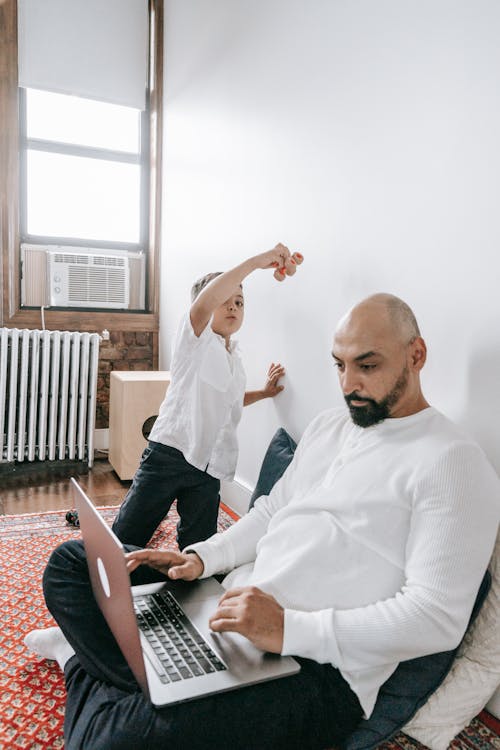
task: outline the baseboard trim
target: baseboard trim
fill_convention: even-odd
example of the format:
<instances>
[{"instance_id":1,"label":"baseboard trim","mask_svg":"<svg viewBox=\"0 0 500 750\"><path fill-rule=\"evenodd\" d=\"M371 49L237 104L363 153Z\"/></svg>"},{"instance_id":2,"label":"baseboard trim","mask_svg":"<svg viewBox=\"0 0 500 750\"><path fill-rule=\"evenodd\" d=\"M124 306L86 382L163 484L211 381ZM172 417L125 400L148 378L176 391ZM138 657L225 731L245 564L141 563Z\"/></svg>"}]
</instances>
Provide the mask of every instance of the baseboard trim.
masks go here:
<instances>
[{"instance_id":1,"label":"baseboard trim","mask_svg":"<svg viewBox=\"0 0 500 750\"><path fill-rule=\"evenodd\" d=\"M0 486L10 487L15 485L24 486L24 484L41 483L48 482L80 474L87 474L89 470L88 463L77 459L64 459L62 460L48 460L0 462Z\"/></svg>"},{"instance_id":2,"label":"baseboard trim","mask_svg":"<svg viewBox=\"0 0 500 750\"><path fill-rule=\"evenodd\" d=\"M253 490L248 485L237 478L236 478L231 482L221 481L221 498L222 502L237 513L240 516L246 514Z\"/></svg>"},{"instance_id":3,"label":"baseboard trim","mask_svg":"<svg viewBox=\"0 0 500 750\"><path fill-rule=\"evenodd\" d=\"M109 428L103 429L94 429L94 450L100 450L105 451L109 450Z\"/></svg>"}]
</instances>

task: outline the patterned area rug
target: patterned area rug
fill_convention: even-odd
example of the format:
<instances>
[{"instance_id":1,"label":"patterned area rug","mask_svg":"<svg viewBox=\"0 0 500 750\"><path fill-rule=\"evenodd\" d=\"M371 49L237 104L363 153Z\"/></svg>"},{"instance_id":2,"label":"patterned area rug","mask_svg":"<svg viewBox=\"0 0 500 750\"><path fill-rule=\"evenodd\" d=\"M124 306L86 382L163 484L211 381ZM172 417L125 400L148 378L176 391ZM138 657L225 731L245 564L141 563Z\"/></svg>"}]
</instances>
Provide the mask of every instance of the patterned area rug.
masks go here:
<instances>
[{"instance_id":1,"label":"patterned area rug","mask_svg":"<svg viewBox=\"0 0 500 750\"><path fill-rule=\"evenodd\" d=\"M62 674L56 663L39 659L27 651L23 643L23 636L33 629L46 627L55 624L44 604L41 586L41 576L51 551L59 544L66 540L80 537L80 531L65 522L65 511L0 517L0 750L57 750L64 747L62 727L64 714L65 690ZM152 539L151 546L176 548L175 529L178 518L174 505L171 511ZM223 530L231 525L237 517L226 506L221 506L218 529ZM110 526L116 514L117 507L99 509Z\"/></svg>"},{"instance_id":2,"label":"patterned area rug","mask_svg":"<svg viewBox=\"0 0 500 750\"><path fill-rule=\"evenodd\" d=\"M41 576L51 550L60 543L70 538L79 538L81 532L66 524L65 513L60 512L0 517L0 750L58 750L64 747L62 731L64 713L65 691L62 673L54 662L37 659L24 648L23 637L30 630L54 624L44 605L41 587ZM500 750L500 722L483 711L450 745L450 750ZM175 547L175 528L177 517L174 507L153 538L151 545L155 547ZM380 746L378 750L426 750L423 745L400 733L392 740ZM219 517L219 528L223 530L231 525L237 517L223 505ZM100 508L104 517L110 525L116 513L116 507Z\"/></svg>"},{"instance_id":3,"label":"patterned area rug","mask_svg":"<svg viewBox=\"0 0 500 750\"><path fill-rule=\"evenodd\" d=\"M482 711L480 715L473 720L468 727L461 732L450 744L448 750L500 750L500 721L491 715L486 711ZM390 741L382 743L376 750L428 750L426 746L402 733L399 733Z\"/></svg>"}]
</instances>

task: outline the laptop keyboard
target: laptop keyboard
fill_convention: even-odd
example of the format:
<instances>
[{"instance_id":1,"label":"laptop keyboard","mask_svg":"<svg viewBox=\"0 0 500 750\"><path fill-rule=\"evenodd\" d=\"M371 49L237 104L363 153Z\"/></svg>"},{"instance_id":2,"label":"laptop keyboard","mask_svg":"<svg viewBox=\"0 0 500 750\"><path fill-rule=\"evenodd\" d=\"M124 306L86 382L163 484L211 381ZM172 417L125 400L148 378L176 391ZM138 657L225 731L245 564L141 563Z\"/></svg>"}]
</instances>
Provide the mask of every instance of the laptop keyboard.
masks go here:
<instances>
[{"instance_id":1,"label":"laptop keyboard","mask_svg":"<svg viewBox=\"0 0 500 750\"><path fill-rule=\"evenodd\" d=\"M157 658L158 663L154 665L162 683L175 682L227 669L203 637L192 624L169 591L162 590L150 595L134 597L134 606L139 628L146 638Z\"/></svg>"}]
</instances>

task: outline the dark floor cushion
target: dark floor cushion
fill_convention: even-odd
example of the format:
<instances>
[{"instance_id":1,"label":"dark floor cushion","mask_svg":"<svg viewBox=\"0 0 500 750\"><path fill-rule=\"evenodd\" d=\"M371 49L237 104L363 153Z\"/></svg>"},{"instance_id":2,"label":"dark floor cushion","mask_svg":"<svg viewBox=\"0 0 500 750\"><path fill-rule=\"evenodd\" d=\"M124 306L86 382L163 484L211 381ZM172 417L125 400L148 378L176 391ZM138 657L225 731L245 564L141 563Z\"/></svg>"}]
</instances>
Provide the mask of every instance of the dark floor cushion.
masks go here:
<instances>
[{"instance_id":1,"label":"dark floor cushion","mask_svg":"<svg viewBox=\"0 0 500 750\"><path fill-rule=\"evenodd\" d=\"M274 485L282 476L293 457L297 444L286 431L284 428L280 427L275 433L266 451L255 488L250 500L249 506L249 510L252 508L257 498L263 495L268 495Z\"/></svg>"}]
</instances>

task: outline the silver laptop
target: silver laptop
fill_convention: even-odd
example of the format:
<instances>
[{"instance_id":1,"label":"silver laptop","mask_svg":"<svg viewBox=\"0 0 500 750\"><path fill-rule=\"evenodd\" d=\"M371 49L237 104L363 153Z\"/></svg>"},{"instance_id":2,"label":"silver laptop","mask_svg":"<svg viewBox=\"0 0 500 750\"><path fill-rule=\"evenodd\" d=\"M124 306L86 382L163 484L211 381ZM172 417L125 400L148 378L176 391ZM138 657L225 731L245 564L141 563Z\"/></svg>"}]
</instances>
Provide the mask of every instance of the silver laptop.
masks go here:
<instances>
[{"instance_id":1,"label":"silver laptop","mask_svg":"<svg viewBox=\"0 0 500 750\"><path fill-rule=\"evenodd\" d=\"M242 636L235 633L213 633L207 624L225 590L214 577L192 582L172 581L131 587L122 544L105 522L77 482L72 478L72 488L83 537L94 595L113 634L140 687L154 705L163 706L294 674L300 670L300 665L292 658L261 652Z\"/></svg>"}]
</instances>

